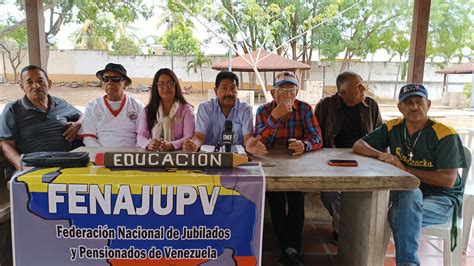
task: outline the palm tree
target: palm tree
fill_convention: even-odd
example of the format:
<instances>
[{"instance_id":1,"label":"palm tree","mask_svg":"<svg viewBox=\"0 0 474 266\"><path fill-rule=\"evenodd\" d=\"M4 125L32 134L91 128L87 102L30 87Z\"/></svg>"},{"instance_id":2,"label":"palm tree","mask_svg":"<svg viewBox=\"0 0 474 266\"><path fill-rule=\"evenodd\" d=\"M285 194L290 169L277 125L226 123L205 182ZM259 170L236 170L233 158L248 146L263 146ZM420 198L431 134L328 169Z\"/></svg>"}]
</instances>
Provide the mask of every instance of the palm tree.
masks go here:
<instances>
[{"instance_id":1,"label":"palm tree","mask_svg":"<svg viewBox=\"0 0 474 266\"><path fill-rule=\"evenodd\" d=\"M402 32L398 32L393 35L393 37L387 44L392 53L391 57L389 61L393 58L393 57L398 55L399 59L399 63L397 71L396 79L394 89L393 99L395 100L396 99L397 89L398 84L400 75L400 71L402 68L402 64L403 65L407 63L402 61L405 56L409 53L410 44L409 39L409 35L406 34L408 33ZM402 72L402 77L404 76ZM406 69L404 68L403 68L404 71Z\"/></svg>"},{"instance_id":2,"label":"palm tree","mask_svg":"<svg viewBox=\"0 0 474 266\"><path fill-rule=\"evenodd\" d=\"M196 73L198 68L200 69L201 85L201 91L204 92L203 85L203 80L202 67L205 65L210 65L212 62L211 58L207 57L204 56L204 52L200 51L194 56L193 60L188 61L187 66L186 68L188 73L189 73L191 69Z\"/></svg>"},{"instance_id":3,"label":"palm tree","mask_svg":"<svg viewBox=\"0 0 474 266\"><path fill-rule=\"evenodd\" d=\"M108 46L106 38L98 31L97 26L101 27L90 20L86 20L83 25L72 33L69 38L74 44L76 48L85 49L89 49L108 50Z\"/></svg>"}]
</instances>

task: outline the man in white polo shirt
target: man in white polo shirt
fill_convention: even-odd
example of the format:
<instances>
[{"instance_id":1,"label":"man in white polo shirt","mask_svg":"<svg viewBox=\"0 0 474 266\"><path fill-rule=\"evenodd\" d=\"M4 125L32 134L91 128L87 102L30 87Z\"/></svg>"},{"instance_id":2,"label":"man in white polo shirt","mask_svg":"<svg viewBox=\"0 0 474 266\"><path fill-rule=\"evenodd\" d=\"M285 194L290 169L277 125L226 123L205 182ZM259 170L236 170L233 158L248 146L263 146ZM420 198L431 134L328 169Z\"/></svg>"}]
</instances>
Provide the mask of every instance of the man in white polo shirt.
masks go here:
<instances>
[{"instance_id":1,"label":"man in white polo shirt","mask_svg":"<svg viewBox=\"0 0 474 266\"><path fill-rule=\"evenodd\" d=\"M85 145L91 147L136 147L136 140L138 124L138 118L143 109L143 104L134 98L126 95L123 90L131 84L131 80L127 75L125 68L120 64L108 63L104 69L97 72L96 76L101 80L102 86L106 93L103 97L96 98L88 103L85 112L82 126L79 133L84 140Z\"/></svg>"}]
</instances>

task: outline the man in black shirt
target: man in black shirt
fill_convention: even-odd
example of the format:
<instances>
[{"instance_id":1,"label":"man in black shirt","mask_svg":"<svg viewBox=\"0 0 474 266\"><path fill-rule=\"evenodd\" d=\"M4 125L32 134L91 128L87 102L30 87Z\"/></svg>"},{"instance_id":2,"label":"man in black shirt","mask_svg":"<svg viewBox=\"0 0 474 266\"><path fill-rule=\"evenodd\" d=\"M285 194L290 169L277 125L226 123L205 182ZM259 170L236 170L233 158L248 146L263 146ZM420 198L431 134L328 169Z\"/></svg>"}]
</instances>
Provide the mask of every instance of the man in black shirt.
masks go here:
<instances>
[{"instance_id":1,"label":"man in black shirt","mask_svg":"<svg viewBox=\"0 0 474 266\"><path fill-rule=\"evenodd\" d=\"M331 148L351 148L356 141L382 124L382 120L378 105L373 98L365 96L365 89L361 76L354 72L346 71L339 74L336 80L337 91L334 95L324 98L316 105L315 114L321 128L324 147ZM333 242L337 244L339 231L340 193L336 192L321 192L321 200L333 218Z\"/></svg>"},{"instance_id":2,"label":"man in black shirt","mask_svg":"<svg viewBox=\"0 0 474 266\"><path fill-rule=\"evenodd\" d=\"M11 102L6 105L0 121L0 137L2 150L3 154L9 163L16 169L20 170L20 154L43 151L70 151L73 147L73 142L76 138L77 132L81 126L81 112L63 99L48 94L52 84L45 70L35 65L30 65L23 68L20 75L21 79L20 85L25 94L23 98Z\"/></svg>"}]
</instances>

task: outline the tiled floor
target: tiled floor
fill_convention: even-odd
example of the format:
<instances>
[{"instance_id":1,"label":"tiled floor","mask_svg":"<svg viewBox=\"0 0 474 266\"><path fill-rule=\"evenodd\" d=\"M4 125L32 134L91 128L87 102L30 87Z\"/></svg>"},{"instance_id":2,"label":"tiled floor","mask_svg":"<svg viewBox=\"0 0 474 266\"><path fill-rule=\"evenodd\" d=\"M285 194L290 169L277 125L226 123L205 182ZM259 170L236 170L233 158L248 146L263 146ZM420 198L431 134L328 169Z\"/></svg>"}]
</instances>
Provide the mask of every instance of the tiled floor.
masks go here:
<instances>
[{"instance_id":1,"label":"tiled floor","mask_svg":"<svg viewBox=\"0 0 474 266\"><path fill-rule=\"evenodd\" d=\"M320 266L330 266L335 265L337 251L337 247L331 243L331 237L332 231L331 224L326 222L309 222L307 221L304 226L303 235L303 246L304 258L306 265L311 266L315 265ZM442 250L443 241L439 239L427 239L423 237L420 240L419 253L421 265L438 266L443 266ZM279 252L278 241L275 235L271 224L265 224L264 230L263 249L263 258L262 265L269 266L278 265ZM474 265L474 230L472 230L470 240L468 247L467 254L463 254L463 266ZM384 266L390 266L395 265L394 248L393 241L390 241L385 260Z\"/></svg>"}]
</instances>

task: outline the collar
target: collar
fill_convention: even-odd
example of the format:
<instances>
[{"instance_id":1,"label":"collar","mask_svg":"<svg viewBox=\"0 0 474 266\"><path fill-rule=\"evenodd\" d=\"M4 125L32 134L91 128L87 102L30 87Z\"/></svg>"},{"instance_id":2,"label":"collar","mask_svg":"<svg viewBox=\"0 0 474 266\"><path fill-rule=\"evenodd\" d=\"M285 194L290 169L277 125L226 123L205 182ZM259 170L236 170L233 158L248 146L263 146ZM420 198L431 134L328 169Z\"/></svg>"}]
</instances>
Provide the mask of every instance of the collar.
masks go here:
<instances>
[{"instance_id":1,"label":"collar","mask_svg":"<svg viewBox=\"0 0 474 266\"><path fill-rule=\"evenodd\" d=\"M107 95L105 95L103 96L103 100L107 108L111 114L115 117L117 117L119 115L123 108L125 104L126 100L126 94L124 94L122 100L121 99L121 104L118 110L113 110L110 104L108 98L107 100Z\"/></svg>"},{"instance_id":2,"label":"collar","mask_svg":"<svg viewBox=\"0 0 474 266\"><path fill-rule=\"evenodd\" d=\"M27 98L26 93L23 98L21 100L22 105L28 110L41 110L33 105L29 99ZM49 94L47 95L48 99L48 110L52 109L53 107L57 106L58 103L55 98L49 95Z\"/></svg>"}]
</instances>

